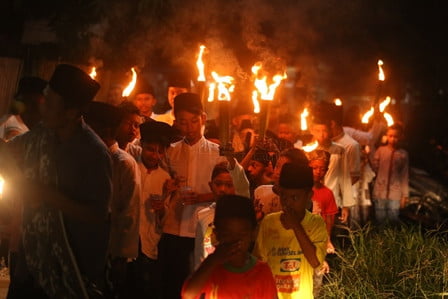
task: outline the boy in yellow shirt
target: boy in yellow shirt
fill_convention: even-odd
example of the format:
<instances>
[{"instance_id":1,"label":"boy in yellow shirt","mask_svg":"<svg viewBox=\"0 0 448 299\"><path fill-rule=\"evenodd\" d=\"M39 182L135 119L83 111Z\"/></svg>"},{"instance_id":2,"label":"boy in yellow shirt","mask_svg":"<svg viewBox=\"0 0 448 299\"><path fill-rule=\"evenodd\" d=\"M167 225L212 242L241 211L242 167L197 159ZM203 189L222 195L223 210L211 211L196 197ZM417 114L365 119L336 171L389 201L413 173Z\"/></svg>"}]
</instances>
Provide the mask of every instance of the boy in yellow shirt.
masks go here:
<instances>
[{"instance_id":1,"label":"boy in yellow shirt","mask_svg":"<svg viewBox=\"0 0 448 299\"><path fill-rule=\"evenodd\" d=\"M306 209L312 198L313 176L311 168L306 163L288 163L283 166L280 176L279 182L282 211L267 215L261 223L254 250L254 254L268 263L273 273L279 298L313 298L313 277L314 269L320 266L325 258L328 235L326 229L325 223L320 215L314 215Z\"/></svg>"}]
</instances>

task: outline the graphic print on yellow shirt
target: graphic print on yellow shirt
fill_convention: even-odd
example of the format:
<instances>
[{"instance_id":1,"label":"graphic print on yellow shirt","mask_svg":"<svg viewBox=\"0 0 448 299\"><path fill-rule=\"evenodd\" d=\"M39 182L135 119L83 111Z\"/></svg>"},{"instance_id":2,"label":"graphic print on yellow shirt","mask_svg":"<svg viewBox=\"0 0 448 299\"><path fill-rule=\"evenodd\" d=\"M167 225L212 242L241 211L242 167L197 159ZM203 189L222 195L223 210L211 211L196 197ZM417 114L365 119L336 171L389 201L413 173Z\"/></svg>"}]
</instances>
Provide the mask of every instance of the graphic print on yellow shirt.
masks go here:
<instances>
[{"instance_id":1,"label":"graphic print on yellow shirt","mask_svg":"<svg viewBox=\"0 0 448 299\"><path fill-rule=\"evenodd\" d=\"M283 226L280 220L281 211L266 216L261 223L259 232L254 250L254 254L267 262L273 273L277 288L279 298L313 298L313 274L314 270L304 256L293 230L286 230ZM306 212L305 216L301 223L307 235L316 247L316 254L321 263L325 258L327 239L328 237L324 221L320 216Z\"/></svg>"}]
</instances>

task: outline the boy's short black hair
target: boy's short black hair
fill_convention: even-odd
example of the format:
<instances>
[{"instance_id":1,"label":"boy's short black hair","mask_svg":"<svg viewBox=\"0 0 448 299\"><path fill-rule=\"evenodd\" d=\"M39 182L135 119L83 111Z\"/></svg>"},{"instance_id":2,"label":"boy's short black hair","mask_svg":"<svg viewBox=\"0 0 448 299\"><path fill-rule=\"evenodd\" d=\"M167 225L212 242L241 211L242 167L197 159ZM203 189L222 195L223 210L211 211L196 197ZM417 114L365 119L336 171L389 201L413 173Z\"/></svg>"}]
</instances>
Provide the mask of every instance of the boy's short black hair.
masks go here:
<instances>
[{"instance_id":1,"label":"boy's short black hair","mask_svg":"<svg viewBox=\"0 0 448 299\"><path fill-rule=\"evenodd\" d=\"M201 115L203 112L203 108L200 97L197 94L193 93L181 93L174 98L174 105L173 109L175 117L180 111L186 111L196 115Z\"/></svg>"},{"instance_id":2,"label":"boy's short black hair","mask_svg":"<svg viewBox=\"0 0 448 299\"><path fill-rule=\"evenodd\" d=\"M123 114L126 115L133 114L140 115L140 111L134 103L130 101L126 100L124 101L118 105L118 108L120 108Z\"/></svg>"},{"instance_id":3,"label":"boy's short black hair","mask_svg":"<svg viewBox=\"0 0 448 299\"><path fill-rule=\"evenodd\" d=\"M227 168L226 162L225 162L215 165L215 167L213 169L211 177L211 181L212 180L217 176L223 173L230 173L228 169Z\"/></svg>"},{"instance_id":4,"label":"boy's short black hair","mask_svg":"<svg viewBox=\"0 0 448 299\"><path fill-rule=\"evenodd\" d=\"M331 156L329 152L324 150L317 149L312 151L308 154L308 157L310 162L314 160L323 160L326 164L327 168L330 162L330 158Z\"/></svg>"},{"instance_id":5,"label":"boy's short black hair","mask_svg":"<svg viewBox=\"0 0 448 299\"><path fill-rule=\"evenodd\" d=\"M219 227L219 222L224 219L236 218L248 220L251 224L254 229L256 227L257 223L254 206L252 200L248 198L242 196L234 195L225 195L216 200L216 207L214 221L215 227Z\"/></svg>"},{"instance_id":6,"label":"boy's short black hair","mask_svg":"<svg viewBox=\"0 0 448 299\"><path fill-rule=\"evenodd\" d=\"M308 163L308 159L304 151L300 149L294 148L290 148L283 150L279 155L279 157L285 157L290 160L290 163Z\"/></svg>"}]
</instances>

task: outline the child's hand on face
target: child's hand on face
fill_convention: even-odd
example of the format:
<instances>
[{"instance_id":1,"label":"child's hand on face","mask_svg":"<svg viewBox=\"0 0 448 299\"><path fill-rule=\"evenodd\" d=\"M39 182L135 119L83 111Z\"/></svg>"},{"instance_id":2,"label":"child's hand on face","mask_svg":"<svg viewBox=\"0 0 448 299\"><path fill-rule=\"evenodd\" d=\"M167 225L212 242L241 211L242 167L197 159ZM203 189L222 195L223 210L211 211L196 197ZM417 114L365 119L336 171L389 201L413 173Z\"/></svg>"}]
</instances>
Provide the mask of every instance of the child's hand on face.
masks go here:
<instances>
[{"instance_id":1,"label":"child's hand on face","mask_svg":"<svg viewBox=\"0 0 448 299\"><path fill-rule=\"evenodd\" d=\"M217 263L221 264L226 262L230 260L231 258L242 250L242 241L235 241L237 242L227 243L222 243L217 245L215 250L213 254L211 255L215 260Z\"/></svg>"},{"instance_id":2,"label":"child's hand on face","mask_svg":"<svg viewBox=\"0 0 448 299\"><path fill-rule=\"evenodd\" d=\"M300 217L298 213L295 210L288 206L285 206L281 215L281 221L283 225L286 229L293 229L300 225L300 220L299 222Z\"/></svg>"}]
</instances>

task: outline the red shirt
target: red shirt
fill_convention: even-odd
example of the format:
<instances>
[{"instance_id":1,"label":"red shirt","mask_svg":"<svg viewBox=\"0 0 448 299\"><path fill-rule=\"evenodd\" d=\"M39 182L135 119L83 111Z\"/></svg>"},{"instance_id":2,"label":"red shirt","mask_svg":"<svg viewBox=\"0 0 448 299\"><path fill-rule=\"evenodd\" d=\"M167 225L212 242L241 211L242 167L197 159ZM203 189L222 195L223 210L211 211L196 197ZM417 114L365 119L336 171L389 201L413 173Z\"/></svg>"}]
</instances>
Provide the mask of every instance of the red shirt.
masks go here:
<instances>
[{"instance_id":1,"label":"red shirt","mask_svg":"<svg viewBox=\"0 0 448 299\"><path fill-rule=\"evenodd\" d=\"M325 186L319 188L312 187L314 193L312 198L313 204L313 214L318 214L324 217L330 215L334 215L338 213L338 207L337 207L333 193L330 189Z\"/></svg>"},{"instance_id":2,"label":"red shirt","mask_svg":"<svg viewBox=\"0 0 448 299\"><path fill-rule=\"evenodd\" d=\"M255 259L255 257L251 256L251 264L243 269L232 269L223 265L217 267L210 276L197 298L202 298L201 295L204 294L206 299L210 298L242 299L240 298L267 299L277 298L277 291L274 279L271 271L267 263Z\"/></svg>"}]
</instances>

